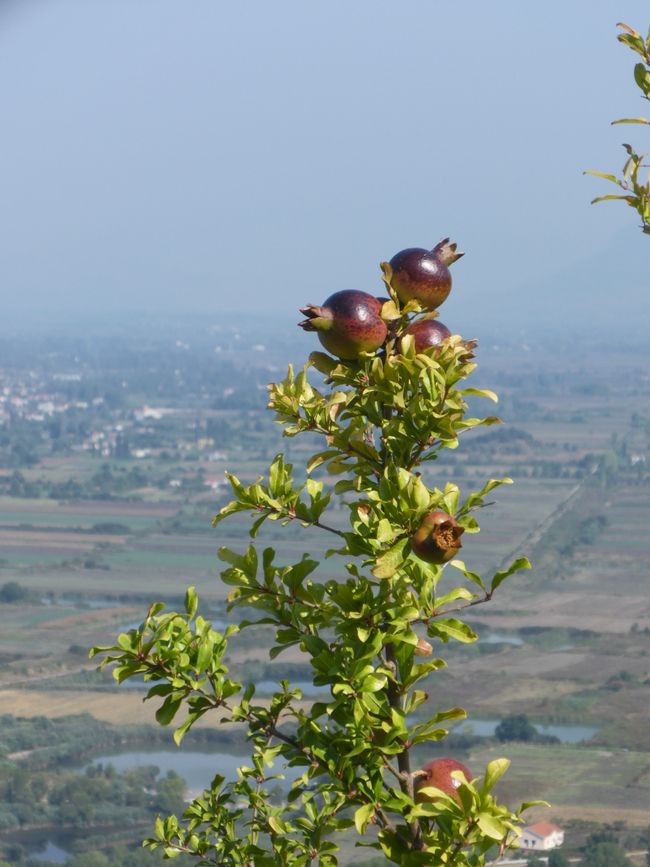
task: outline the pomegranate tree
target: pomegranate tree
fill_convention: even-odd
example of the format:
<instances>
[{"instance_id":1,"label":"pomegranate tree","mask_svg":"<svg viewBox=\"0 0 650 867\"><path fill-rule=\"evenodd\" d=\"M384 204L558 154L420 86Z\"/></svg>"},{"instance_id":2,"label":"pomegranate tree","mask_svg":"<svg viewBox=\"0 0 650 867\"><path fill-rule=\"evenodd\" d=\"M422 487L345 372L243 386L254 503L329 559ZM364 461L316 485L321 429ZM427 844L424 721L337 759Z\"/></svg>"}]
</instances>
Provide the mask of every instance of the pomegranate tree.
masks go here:
<instances>
[{"instance_id":1,"label":"pomegranate tree","mask_svg":"<svg viewBox=\"0 0 650 867\"><path fill-rule=\"evenodd\" d=\"M439 655L449 642L473 643L478 636L463 619L463 611L491 600L504 579L530 565L524 557L489 578L482 578L457 558L462 541L479 530L476 515L490 490L510 479L488 480L481 490L463 495L456 484L435 485L425 471L431 460L442 462L448 449L457 447L461 433L499 420L466 416L468 395L496 399L491 392L468 387L474 347L436 322L434 312L451 290L449 266L460 254L445 240L430 252L412 247L382 266L387 299L353 289L335 293L321 306L304 306L302 328L317 335L326 352L314 351L304 368L269 386L269 406L286 437L312 437L320 441L298 480L281 453L273 461L267 477L248 485L229 474L233 498L214 518L214 527L238 512L250 514L252 540L266 521L301 524L306 535L322 533L334 543L330 554L344 558L346 578L333 577L327 564L307 554L293 562L279 562L273 548L219 549L230 610L244 608L250 619L218 631L198 613L198 595L189 588L184 611L166 613L161 603L153 604L141 626L120 636L113 648L99 648L118 681L137 676L150 684L147 698L159 703L155 719L167 726L183 711L173 734L177 742L206 713L243 729L252 751L234 779L226 780L217 767L211 787L189 805L184 816L160 818L148 846L195 857L201 865L337 865L340 834L357 835L358 845L381 851L387 862L404 865L483 865L488 851L503 852L516 838L521 813L498 804L492 789L509 762L498 758L474 778L459 757L436 758L434 746L448 735L447 724L467 717L462 707L438 707L428 691L445 662ZM254 684L244 686L229 673L225 658L240 629L252 628L250 610L275 631L271 659L289 648L299 649L323 698L310 702L283 680L270 700L256 700ZM268 792L286 766L293 770L282 799L269 799ZM347 518L332 510L332 498L339 498ZM473 546L466 543L463 556L471 559Z\"/></svg>"}]
</instances>

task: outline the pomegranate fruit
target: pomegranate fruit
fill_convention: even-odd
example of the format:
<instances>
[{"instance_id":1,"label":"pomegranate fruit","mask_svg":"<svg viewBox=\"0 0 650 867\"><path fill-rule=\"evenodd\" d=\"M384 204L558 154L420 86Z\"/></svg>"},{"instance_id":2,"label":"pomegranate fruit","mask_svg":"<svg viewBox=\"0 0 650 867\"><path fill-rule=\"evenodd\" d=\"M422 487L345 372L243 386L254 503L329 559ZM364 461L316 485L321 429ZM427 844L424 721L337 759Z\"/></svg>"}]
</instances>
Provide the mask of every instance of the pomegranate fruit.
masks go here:
<instances>
[{"instance_id":1,"label":"pomegranate fruit","mask_svg":"<svg viewBox=\"0 0 650 867\"><path fill-rule=\"evenodd\" d=\"M431 644L424 638L420 638L417 643L414 650L414 655L420 657L425 657L431 655L433 648Z\"/></svg>"},{"instance_id":2,"label":"pomegranate fruit","mask_svg":"<svg viewBox=\"0 0 650 867\"><path fill-rule=\"evenodd\" d=\"M433 564L442 564L454 558L461 547L460 537L464 532L464 528L458 524L457 520L444 511L436 510L426 514L420 526L411 539L411 548L420 559Z\"/></svg>"},{"instance_id":3,"label":"pomegranate fruit","mask_svg":"<svg viewBox=\"0 0 650 867\"><path fill-rule=\"evenodd\" d=\"M416 784L416 801L432 801L434 797L420 794L420 790L427 787L434 787L442 791L460 801L457 790L461 784L461 780L451 776L453 771L460 771L468 783L472 779L470 771L460 762L451 758L438 758L429 763L421 770L427 773L419 778Z\"/></svg>"},{"instance_id":4,"label":"pomegranate fruit","mask_svg":"<svg viewBox=\"0 0 650 867\"><path fill-rule=\"evenodd\" d=\"M308 305L299 311L308 318L298 323L305 331L316 331L320 341L327 351L344 360L353 360L362 353L376 350L385 342L387 335L387 327L380 314L383 304L382 300L361 291L345 290L334 293L321 306Z\"/></svg>"},{"instance_id":5,"label":"pomegranate fruit","mask_svg":"<svg viewBox=\"0 0 650 867\"><path fill-rule=\"evenodd\" d=\"M444 302L451 291L452 281L449 266L465 254L457 251L457 245L447 238L442 240L430 251L422 248L407 248L397 253L389 262L392 270L391 285L402 304L414 299L425 309L434 310Z\"/></svg>"},{"instance_id":6,"label":"pomegranate fruit","mask_svg":"<svg viewBox=\"0 0 650 867\"><path fill-rule=\"evenodd\" d=\"M451 336L451 331L441 322L436 319L423 319L413 322L406 330L404 335L412 335L414 338L416 352L421 353L430 348L439 345L442 341Z\"/></svg>"}]
</instances>

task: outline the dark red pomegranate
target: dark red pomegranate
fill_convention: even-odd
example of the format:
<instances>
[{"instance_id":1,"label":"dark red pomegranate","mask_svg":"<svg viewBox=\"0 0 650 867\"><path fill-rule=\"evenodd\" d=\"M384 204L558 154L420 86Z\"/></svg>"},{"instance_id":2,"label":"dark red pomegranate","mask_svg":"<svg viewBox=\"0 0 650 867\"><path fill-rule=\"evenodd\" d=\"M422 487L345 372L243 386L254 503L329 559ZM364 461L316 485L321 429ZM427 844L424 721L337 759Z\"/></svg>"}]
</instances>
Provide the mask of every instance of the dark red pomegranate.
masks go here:
<instances>
[{"instance_id":1,"label":"dark red pomegranate","mask_svg":"<svg viewBox=\"0 0 650 867\"><path fill-rule=\"evenodd\" d=\"M468 783L472 779L470 771L460 762L452 758L439 758L428 763L422 770L427 772L426 776L419 777L416 784L416 801L433 801L435 796L420 794L421 790L427 787L434 787L440 790L460 801L457 790L463 781L451 776L453 771L460 771Z\"/></svg>"},{"instance_id":2,"label":"dark red pomegranate","mask_svg":"<svg viewBox=\"0 0 650 867\"><path fill-rule=\"evenodd\" d=\"M406 330L404 334L414 336L415 348L417 354L423 352L427 349L439 345L442 341L451 336L451 332L443 323L436 319L423 319L413 322Z\"/></svg>"},{"instance_id":3,"label":"dark red pomegranate","mask_svg":"<svg viewBox=\"0 0 650 867\"><path fill-rule=\"evenodd\" d=\"M462 546L460 538L464 531L455 518L444 511L436 510L426 514L420 526L411 539L411 548L420 559L433 564L442 564L454 558Z\"/></svg>"},{"instance_id":4,"label":"dark red pomegranate","mask_svg":"<svg viewBox=\"0 0 650 867\"><path fill-rule=\"evenodd\" d=\"M382 300L361 291L344 290L335 293L328 298L322 306L308 305L299 311L308 318L297 324L306 331L316 331L320 341L327 351L344 360L356 359L363 352L374 351L383 345L387 336L387 327L380 314L383 304Z\"/></svg>"},{"instance_id":5,"label":"dark red pomegranate","mask_svg":"<svg viewBox=\"0 0 650 867\"><path fill-rule=\"evenodd\" d=\"M449 238L441 240L431 251L421 248L408 248L397 253L390 261L392 272L391 285L402 303L414 299L426 310L435 310L445 301L451 291L452 281L449 266L465 254L457 251L457 244L449 242Z\"/></svg>"}]
</instances>

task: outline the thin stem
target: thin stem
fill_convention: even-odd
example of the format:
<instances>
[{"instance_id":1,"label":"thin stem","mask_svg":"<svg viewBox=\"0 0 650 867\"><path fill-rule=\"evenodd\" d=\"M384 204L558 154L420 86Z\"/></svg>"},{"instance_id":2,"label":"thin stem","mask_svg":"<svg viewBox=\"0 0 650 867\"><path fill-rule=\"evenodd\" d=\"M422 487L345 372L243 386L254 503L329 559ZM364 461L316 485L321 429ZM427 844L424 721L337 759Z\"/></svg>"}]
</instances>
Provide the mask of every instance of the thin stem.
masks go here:
<instances>
[{"instance_id":1,"label":"thin stem","mask_svg":"<svg viewBox=\"0 0 650 867\"><path fill-rule=\"evenodd\" d=\"M306 608L323 613L327 613L326 606L303 599L298 600L295 596L290 596L286 594L268 587L256 587L257 593L267 596L271 596L280 603L284 603L292 608L299 602L300 605ZM280 612L274 612L276 616L273 624L285 626L290 625L304 636L308 636L313 634L308 627L301 623L294 622L295 618L290 617L288 621L280 619ZM233 607L237 604L242 604L246 605L246 598L232 603Z\"/></svg>"},{"instance_id":2,"label":"thin stem","mask_svg":"<svg viewBox=\"0 0 650 867\"><path fill-rule=\"evenodd\" d=\"M406 470L411 471L415 466L419 464L423 453L434 444L436 438L430 438L429 440L419 443L419 444L412 455L410 460L406 467Z\"/></svg>"},{"instance_id":3,"label":"thin stem","mask_svg":"<svg viewBox=\"0 0 650 867\"><path fill-rule=\"evenodd\" d=\"M492 597L492 593L487 593L484 597L471 601L464 605L435 612L429 617L421 621L425 623L432 619L454 613L461 612L472 607L491 601Z\"/></svg>"},{"instance_id":4,"label":"thin stem","mask_svg":"<svg viewBox=\"0 0 650 867\"><path fill-rule=\"evenodd\" d=\"M307 524L337 535L340 537L345 538L343 531L337 529L321 523L318 519L314 521L304 518L302 518L291 511L285 511L267 506L261 505L257 507L257 511L276 515L280 518L286 518L291 521L298 520L305 524Z\"/></svg>"},{"instance_id":5,"label":"thin stem","mask_svg":"<svg viewBox=\"0 0 650 867\"><path fill-rule=\"evenodd\" d=\"M406 745L403 750L397 756L401 790L413 801L415 794L413 777L411 773L409 749ZM417 820L408 825L413 851L421 851L424 845L421 827ZM391 708L401 710L400 694L395 680L391 678L388 682L387 695ZM397 667L392 644L386 644L386 655L388 664L393 670L395 677L397 673Z\"/></svg>"},{"instance_id":6,"label":"thin stem","mask_svg":"<svg viewBox=\"0 0 650 867\"><path fill-rule=\"evenodd\" d=\"M466 844L467 835L472 831L476 824L476 820L469 820L467 826L467 833L459 838L449 852L450 856L449 865L454 865L456 858Z\"/></svg>"},{"instance_id":7,"label":"thin stem","mask_svg":"<svg viewBox=\"0 0 650 867\"><path fill-rule=\"evenodd\" d=\"M384 759L384 766L389 772L393 774L400 783L401 784L403 782L404 778L400 771L394 768L391 763Z\"/></svg>"},{"instance_id":8,"label":"thin stem","mask_svg":"<svg viewBox=\"0 0 650 867\"><path fill-rule=\"evenodd\" d=\"M251 823L250 822L251 830L250 838L253 845L257 845L259 837L259 831L256 827L255 824L258 812L258 799L264 783L264 779L257 778L255 792L256 797L252 808ZM267 733L267 737L265 746L268 747L272 741L273 733L269 731Z\"/></svg>"},{"instance_id":9,"label":"thin stem","mask_svg":"<svg viewBox=\"0 0 650 867\"><path fill-rule=\"evenodd\" d=\"M377 807L376 809L379 816L384 827L391 831L392 833L396 833L396 828L381 807Z\"/></svg>"}]
</instances>

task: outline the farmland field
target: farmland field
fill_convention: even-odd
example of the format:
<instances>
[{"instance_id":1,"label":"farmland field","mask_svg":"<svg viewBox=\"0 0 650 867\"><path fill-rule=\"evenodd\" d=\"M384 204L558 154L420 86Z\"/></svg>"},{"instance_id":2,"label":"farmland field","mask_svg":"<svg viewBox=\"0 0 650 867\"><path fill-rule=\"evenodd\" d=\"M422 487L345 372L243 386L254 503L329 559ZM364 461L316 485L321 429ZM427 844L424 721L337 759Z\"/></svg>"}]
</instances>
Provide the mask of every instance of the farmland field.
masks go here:
<instances>
[{"instance_id":1,"label":"farmland field","mask_svg":"<svg viewBox=\"0 0 650 867\"><path fill-rule=\"evenodd\" d=\"M498 488L480 514L481 534L463 536L462 558L469 568L487 575L519 556L529 555L537 568L505 583L491 604L473 608L470 622L481 638L476 645L450 645L441 650L450 667L436 674L430 699L417 711L422 716L446 706L462 705L476 722L524 712L535 724L590 725L596 732L586 744L505 744L479 739L462 748L470 767L479 769L501 751L513 759L502 789L506 799L547 798L554 807L536 809L539 816L560 822L576 819L646 825L650 798L650 607L648 592L650 544L649 420L630 411L631 400L649 393L639 359L622 360L606 371L596 352L575 364L570 357L548 364L543 353L513 349L489 354L479 383L500 390L505 426L467 436L457 451L446 451L424 471L428 483L439 486L454 478L465 495L489 478L513 477L514 484ZM152 723L156 701L142 703L142 690L117 687L93 674L96 664L87 658L88 647L113 643L117 634L141 622L152 599L178 607L188 584L197 586L204 615L223 623L228 589L219 579L218 549L224 545L240 552L248 543L248 518L237 516L212 529L211 518L229 496L222 479L226 466L247 483L264 474L273 455L282 448L298 468L320 443L282 440L263 408L263 397L244 411L204 406L198 396L174 396L159 421L133 422L142 398L130 398L118 420L132 438L129 455L116 456L115 418L108 416L89 425L100 446L85 451L77 444L62 455L43 454L38 439L33 462L23 468L3 467L0 473L0 588L20 588L20 601L0 601L0 714L56 717L85 712L116 725ZM285 664L308 679L300 649L293 647L272 662L267 655L273 632L260 626L243 631L231 642L228 662L235 675L277 681ZM316 529L267 522L255 544L275 546L280 560L293 562L307 552L318 561L317 580L346 575L341 557L325 558L331 539ZM331 510L330 525L344 528L349 512L345 506Z\"/></svg>"}]
</instances>

